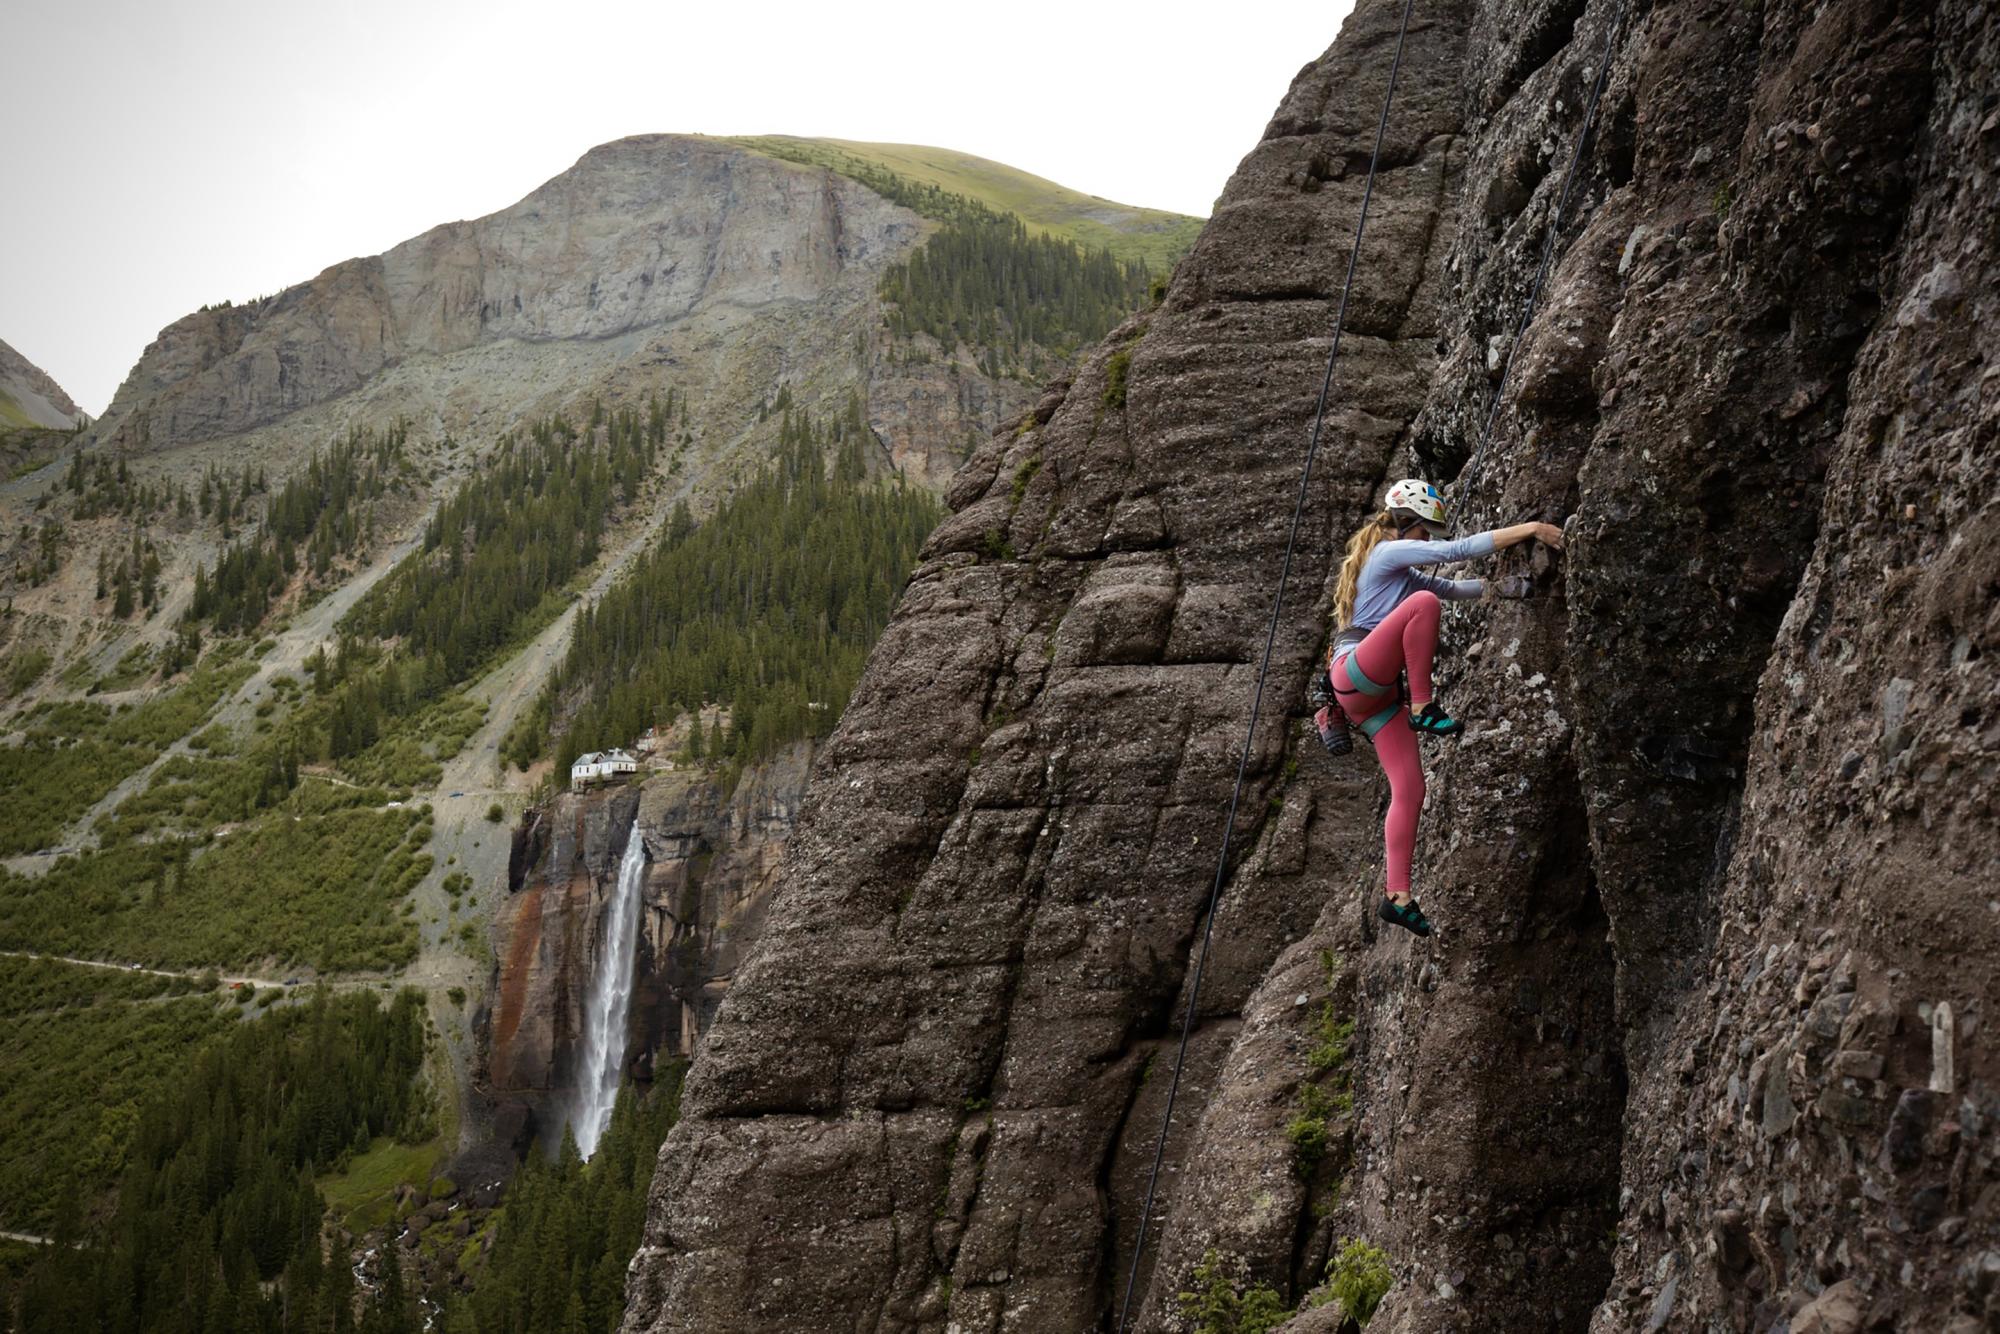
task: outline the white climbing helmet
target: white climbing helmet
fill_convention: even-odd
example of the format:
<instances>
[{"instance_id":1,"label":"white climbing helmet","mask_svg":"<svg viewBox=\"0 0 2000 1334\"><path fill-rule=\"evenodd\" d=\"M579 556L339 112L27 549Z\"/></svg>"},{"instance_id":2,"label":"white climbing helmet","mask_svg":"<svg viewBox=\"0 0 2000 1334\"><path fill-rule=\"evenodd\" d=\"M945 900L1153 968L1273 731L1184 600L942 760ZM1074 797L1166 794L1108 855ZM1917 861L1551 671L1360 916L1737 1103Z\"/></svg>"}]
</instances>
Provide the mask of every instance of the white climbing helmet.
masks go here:
<instances>
[{"instance_id":1,"label":"white climbing helmet","mask_svg":"<svg viewBox=\"0 0 2000 1334\"><path fill-rule=\"evenodd\" d=\"M1390 510L1405 510L1415 514L1433 531L1448 528L1448 515L1440 494L1433 485L1420 479L1409 478L1397 482L1390 487L1384 499L1384 507Z\"/></svg>"}]
</instances>

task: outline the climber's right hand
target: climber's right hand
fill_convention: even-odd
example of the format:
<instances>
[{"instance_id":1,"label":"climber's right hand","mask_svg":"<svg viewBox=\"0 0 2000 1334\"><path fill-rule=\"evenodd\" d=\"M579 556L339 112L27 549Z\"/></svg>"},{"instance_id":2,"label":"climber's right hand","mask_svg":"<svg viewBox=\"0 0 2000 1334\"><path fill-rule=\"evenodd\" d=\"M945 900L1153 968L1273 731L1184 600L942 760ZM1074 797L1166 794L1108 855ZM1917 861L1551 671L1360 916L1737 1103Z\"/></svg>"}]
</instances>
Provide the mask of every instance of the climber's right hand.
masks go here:
<instances>
[{"instance_id":1,"label":"climber's right hand","mask_svg":"<svg viewBox=\"0 0 2000 1334\"><path fill-rule=\"evenodd\" d=\"M1555 525L1547 523L1537 523L1535 527L1534 535L1538 541L1547 546L1560 550L1564 544L1564 537L1562 529Z\"/></svg>"}]
</instances>

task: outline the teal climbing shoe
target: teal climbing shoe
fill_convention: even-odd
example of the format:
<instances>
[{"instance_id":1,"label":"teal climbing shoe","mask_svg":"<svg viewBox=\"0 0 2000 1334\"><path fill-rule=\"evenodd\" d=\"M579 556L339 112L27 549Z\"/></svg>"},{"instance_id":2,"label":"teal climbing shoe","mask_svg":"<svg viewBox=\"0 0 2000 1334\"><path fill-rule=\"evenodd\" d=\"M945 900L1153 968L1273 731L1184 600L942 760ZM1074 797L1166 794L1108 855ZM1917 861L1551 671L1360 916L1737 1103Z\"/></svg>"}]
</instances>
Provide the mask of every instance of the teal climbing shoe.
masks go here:
<instances>
[{"instance_id":1,"label":"teal climbing shoe","mask_svg":"<svg viewBox=\"0 0 2000 1334\"><path fill-rule=\"evenodd\" d=\"M1419 936L1427 937L1432 934L1433 928L1414 899L1400 905L1392 899L1385 896L1378 907L1378 914L1383 920L1404 928Z\"/></svg>"},{"instance_id":2,"label":"teal climbing shoe","mask_svg":"<svg viewBox=\"0 0 2000 1334\"><path fill-rule=\"evenodd\" d=\"M1409 724L1412 730L1425 734L1439 736L1455 736L1463 731L1463 723L1448 716L1435 702L1431 700L1410 716Z\"/></svg>"}]
</instances>

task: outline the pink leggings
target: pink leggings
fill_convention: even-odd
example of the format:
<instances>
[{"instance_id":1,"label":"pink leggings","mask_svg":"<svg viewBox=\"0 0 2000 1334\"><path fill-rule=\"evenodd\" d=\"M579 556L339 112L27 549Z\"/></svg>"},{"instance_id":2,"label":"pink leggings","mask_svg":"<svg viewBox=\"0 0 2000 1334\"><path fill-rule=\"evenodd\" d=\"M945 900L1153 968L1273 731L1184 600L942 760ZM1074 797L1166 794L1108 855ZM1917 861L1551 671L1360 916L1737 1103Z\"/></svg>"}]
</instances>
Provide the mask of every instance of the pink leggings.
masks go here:
<instances>
[{"instance_id":1,"label":"pink leggings","mask_svg":"<svg viewBox=\"0 0 2000 1334\"><path fill-rule=\"evenodd\" d=\"M1436 596L1425 589L1411 593L1351 651L1342 651L1371 682L1390 686L1389 694L1340 693L1336 697L1349 720L1358 726L1395 700L1394 685L1400 672L1408 671L1412 704L1419 708L1434 698L1430 673L1437 645L1440 605ZM1394 895L1410 893L1410 870L1425 784L1418 755L1416 734L1408 725L1408 710L1398 705L1395 714L1373 736L1374 749L1388 780L1391 794L1384 826L1387 893ZM1352 683L1336 658L1330 675L1339 692L1351 690Z\"/></svg>"}]
</instances>

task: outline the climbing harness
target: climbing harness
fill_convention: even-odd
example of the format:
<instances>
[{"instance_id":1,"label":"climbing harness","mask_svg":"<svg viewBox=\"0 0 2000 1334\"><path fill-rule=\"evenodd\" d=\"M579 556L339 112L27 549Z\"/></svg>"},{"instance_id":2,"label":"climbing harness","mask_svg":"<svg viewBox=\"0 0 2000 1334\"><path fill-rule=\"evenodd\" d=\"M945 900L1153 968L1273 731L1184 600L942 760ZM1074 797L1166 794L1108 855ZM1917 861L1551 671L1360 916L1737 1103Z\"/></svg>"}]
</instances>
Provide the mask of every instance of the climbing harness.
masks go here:
<instances>
[{"instance_id":1,"label":"climbing harness","mask_svg":"<svg viewBox=\"0 0 2000 1334\"><path fill-rule=\"evenodd\" d=\"M1414 1L1405 1L1334 328L1303 467L1247 727L1222 838L1168 1092L1116 1328L1117 1334L1126 1334L1134 1290L1145 1247L1159 1177L1221 894L1226 878L1233 831L1261 709L1262 695L1273 651L1342 335ZM1585 116L1551 221L1540 266L1508 353L1494 401L1469 467L1468 502L1478 478L1476 469L1498 415L1516 348L1536 305L1560 231L1562 215L1598 109L1617 32L1623 25L1627 0L1618 0ZM1357 690L1368 679L1350 665L1346 673ZM1470 509L1469 502L1455 507L1460 514Z\"/></svg>"},{"instance_id":2,"label":"climbing harness","mask_svg":"<svg viewBox=\"0 0 2000 1334\"><path fill-rule=\"evenodd\" d=\"M1394 693L1394 698L1383 708L1363 720L1358 726L1370 740L1401 710L1405 695L1400 671L1394 683L1376 683L1361 670L1355 660L1359 643L1366 635L1367 631L1351 627L1337 634L1331 650L1332 657L1328 675L1335 696L1361 695L1373 699ZM1338 679L1345 677L1350 688L1342 690Z\"/></svg>"},{"instance_id":3,"label":"climbing harness","mask_svg":"<svg viewBox=\"0 0 2000 1334\"><path fill-rule=\"evenodd\" d=\"M1184 1018L1117 1325L1118 1334L1124 1334L1143 1253L1163 1157L1213 931L1215 916L1227 874L1231 839L1261 709L1262 695L1280 621L1284 595L1293 559L1346 318L1414 1L1405 0L1385 96L1380 115L1328 356L1303 466L1247 727L1207 907L1201 943L1190 985L1189 1001Z\"/></svg>"},{"instance_id":4,"label":"climbing harness","mask_svg":"<svg viewBox=\"0 0 2000 1334\"><path fill-rule=\"evenodd\" d=\"M1396 699L1358 724L1364 735L1371 740L1396 714L1409 697L1400 671L1394 687L1380 685L1366 676L1353 661L1353 652L1368 631L1351 627L1340 632L1330 647L1326 664L1316 668L1307 686L1307 706L1314 712L1316 725L1320 711L1325 711L1329 722L1319 729L1323 746L1334 756L1347 754L1353 749L1348 734L1352 726L1341 703L1341 696L1365 695L1373 698L1396 690ZM1348 689L1339 686L1337 678L1348 681Z\"/></svg>"}]
</instances>

